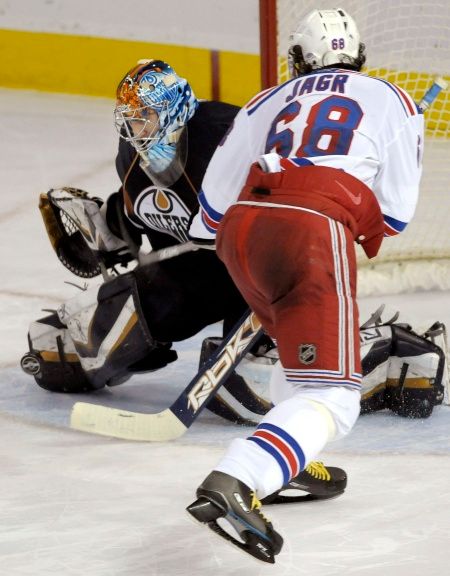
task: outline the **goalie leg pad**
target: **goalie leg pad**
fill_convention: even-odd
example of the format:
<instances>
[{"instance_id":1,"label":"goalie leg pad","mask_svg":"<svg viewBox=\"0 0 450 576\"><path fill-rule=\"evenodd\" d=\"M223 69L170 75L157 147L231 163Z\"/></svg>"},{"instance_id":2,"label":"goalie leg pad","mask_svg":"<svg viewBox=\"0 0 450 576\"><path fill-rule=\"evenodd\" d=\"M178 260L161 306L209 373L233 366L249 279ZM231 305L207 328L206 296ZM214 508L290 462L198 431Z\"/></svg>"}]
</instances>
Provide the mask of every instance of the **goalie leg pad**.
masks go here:
<instances>
[{"instance_id":1,"label":"goalie leg pad","mask_svg":"<svg viewBox=\"0 0 450 576\"><path fill-rule=\"evenodd\" d=\"M424 335L419 335L408 326L403 324L394 324L397 316L388 323L362 327L360 333L362 366L363 372L361 406L362 414L388 409L402 416L413 418L424 418L431 414L434 406L443 402L450 403L448 399L449 377L446 361L447 351L445 328L440 322L434 324ZM250 354L243 358L240 364L219 393L207 406L210 411L226 419L239 424L259 423L263 414L271 408L270 399L276 404L292 395L292 387L285 379L284 386L280 385L277 369L282 373L282 367L278 364L272 369L273 362L276 358L276 349L268 365L255 363L255 358ZM220 343L220 338L208 338L203 341L200 364L204 362ZM277 378L276 395L269 388L270 378ZM443 398L446 391L448 398Z\"/></svg>"},{"instance_id":2,"label":"goalie leg pad","mask_svg":"<svg viewBox=\"0 0 450 576\"><path fill-rule=\"evenodd\" d=\"M386 384L392 345L392 330L390 326L379 326L360 330L361 358L363 378L362 383L361 414L369 413L387 408L386 407Z\"/></svg>"},{"instance_id":3,"label":"goalie leg pad","mask_svg":"<svg viewBox=\"0 0 450 576\"><path fill-rule=\"evenodd\" d=\"M88 378L96 389L106 384L111 386L122 382L133 373L161 368L177 358L176 352L170 349L172 343L159 343L153 339L141 311L134 273L131 272L114 278L101 286L83 292L62 306L57 310L61 322L67 326L82 366Z\"/></svg>"},{"instance_id":4,"label":"goalie leg pad","mask_svg":"<svg viewBox=\"0 0 450 576\"><path fill-rule=\"evenodd\" d=\"M392 329L393 337L393 348L386 386L386 404L394 412L404 417L415 418L426 418L430 416L435 405L442 403L444 392L442 381L445 362L445 356L443 350L433 342L399 325L393 325Z\"/></svg>"},{"instance_id":5,"label":"goalie leg pad","mask_svg":"<svg viewBox=\"0 0 450 576\"><path fill-rule=\"evenodd\" d=\"M430 416L435 405L442 403L444 392L443 381L446 361L443 349L428 337L417 334L408 325L396 324L389 324L361 330L361 353L363 373L363 386L361 404L361 413L367 413L387 408L404 417L423 418ZM445 334L445 327L440 324L441 329Z\"/></svg>"},{"instance_id":6,"label":"goalie leg pad","mask_svg":"<svg viewBox=\"0 0 450 576\"><path fill-rule=\"evenodd\" d=\"M21 358L21 367L26 373L34 377L37 384L44 389L54 392L87 392L93 390L93 386L86 376L80 362L74 346L66 327L60 322L56 312L35 322L30 325L28 337L30 351Z\"/></svg>"},{"instance_id":7,"label":"goalie leg pad","mask_svg":"<svg viewBox=\"0 0 450 576\"><path fill-rule=\"evenodd\" d=\"M135 291L133 279L129 273L101 286L82 293L60 308L58 317L56 313L31 323L28 336L29 352L21 359L21 367L28 374L33 376L40 387L53 392L86 392L122 383L135 373L152 371L163 367L177 359L177 354L171 347L171 343L156 342L150 334L140 312L138 296Z\"/></svg>"}]
</instances>

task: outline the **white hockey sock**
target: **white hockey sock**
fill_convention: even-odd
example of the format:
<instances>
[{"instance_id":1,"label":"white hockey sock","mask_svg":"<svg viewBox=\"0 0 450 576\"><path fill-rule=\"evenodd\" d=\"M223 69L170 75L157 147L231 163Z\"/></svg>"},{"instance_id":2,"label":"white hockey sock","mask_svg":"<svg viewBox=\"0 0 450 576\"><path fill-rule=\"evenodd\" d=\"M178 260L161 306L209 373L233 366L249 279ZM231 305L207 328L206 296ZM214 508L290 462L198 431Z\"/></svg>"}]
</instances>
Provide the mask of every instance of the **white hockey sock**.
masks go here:
<instances>
[{"instance_id":1,"label":"white hockey sock","mask_svg":"<svg viewBox=\"0 0 450 576\"><path fill-rule=\"evenodd\" d=\"M279 489L295 476L319 453L334 431L333 420L320 405L297 396L283 402L271 410L264 418L253 435L247 439L236 439L232 443L216 469L234 476L256 491L258 497L262 498Z\"/></svg>"},{"instance_id":2,"label":"white hockey sock","mask_svg":"<svg viewBox=\"0 0 450 576\"><path fill-rule=\"evenodd\" d=\"M233 441L215 469L236 477L256 492L259 498L263 498L279 489L300 472L309 462L314 461L327 442L338 436L342 437L351 429L359 412L359 394L353 390L346 389L342 387L330 387L330 388L298 390L294 396L280 403L268 412L253 435L246 439L237 439ZM328 397L330 402L328 407L327 402Z\"/></svg>"}]
</instances>

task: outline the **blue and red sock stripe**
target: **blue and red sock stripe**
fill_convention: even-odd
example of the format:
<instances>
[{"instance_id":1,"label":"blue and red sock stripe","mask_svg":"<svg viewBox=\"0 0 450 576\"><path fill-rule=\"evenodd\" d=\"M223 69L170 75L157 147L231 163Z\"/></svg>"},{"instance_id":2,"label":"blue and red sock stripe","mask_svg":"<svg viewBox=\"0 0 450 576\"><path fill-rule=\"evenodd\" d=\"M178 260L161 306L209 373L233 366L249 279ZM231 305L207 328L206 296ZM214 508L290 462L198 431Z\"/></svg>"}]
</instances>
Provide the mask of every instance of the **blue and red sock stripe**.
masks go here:
<instances>
[{"instance_id":1,"label":"blue and red sock stripe","mask_svg":"<svg viewBox=\"0 0 450 576\"><path fill-rule=\"evenodd\" d=\"M284 430L273 424L267 423L261 423L258 427L254 434L246 439L254 442L272 456L276 461L280 467L283 475L283 484L287 484L292 478L298 475L305 466L305 456L300 446L294 438Z\"/></svg>"}]
</instances>

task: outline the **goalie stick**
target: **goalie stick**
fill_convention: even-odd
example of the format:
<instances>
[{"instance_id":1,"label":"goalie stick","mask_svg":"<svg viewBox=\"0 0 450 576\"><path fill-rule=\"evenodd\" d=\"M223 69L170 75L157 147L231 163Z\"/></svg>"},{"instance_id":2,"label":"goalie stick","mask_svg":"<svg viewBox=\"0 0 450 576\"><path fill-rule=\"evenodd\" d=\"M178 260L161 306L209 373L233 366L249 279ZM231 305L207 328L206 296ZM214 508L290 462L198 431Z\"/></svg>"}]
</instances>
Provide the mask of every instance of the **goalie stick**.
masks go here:
<instances>
[{"instance_id":1,"label":"goalie stick","mask_svg":"<svg viewBox=\"0 0 450 576\"><path fill-rule=\"evenodd\" d=\"M139 256L139 265L147 265L169 259L188 252L199 250L205 248L191 241L189 241L184 243L178 244ZM206 249L214 249L213 247L205 246Z\"/></svg>"},{"instance_id":2,"label":"goalie stick","mask_svg":"<svg viewBox=\"0 0 450 576\"><path fill-rule=\"evenodd\" d=\"M197 418L210 399L214 397L243 356L247 353L261 333L261 324L253 312L247 312L218 349L199 371L170 407L158 413L137 413L84 402L76 402L72 410L70 424L73 429L124 439L142 441L166 441L175 439L183 435Z\"/></svg>"}]
</instances>

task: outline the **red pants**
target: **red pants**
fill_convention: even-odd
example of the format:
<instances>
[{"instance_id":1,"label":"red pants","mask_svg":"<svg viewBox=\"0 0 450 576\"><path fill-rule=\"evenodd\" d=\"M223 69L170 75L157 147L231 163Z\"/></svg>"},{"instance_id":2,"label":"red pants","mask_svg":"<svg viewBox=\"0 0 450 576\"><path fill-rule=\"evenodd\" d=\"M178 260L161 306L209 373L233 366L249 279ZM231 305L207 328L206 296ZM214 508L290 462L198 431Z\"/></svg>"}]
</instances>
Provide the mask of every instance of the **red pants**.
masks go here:
<instances>
[{"instance_id":1,"label":"red pants","mask_svg":"<svg viewBox=\"0 0 450 576\"><path fill-rule=\"evenodd\" d=\"M250 307L254 310L268 334L277 341L281 361L289 381L303 385L343 385L359 389L361 377L358 318L356 300L356 259L352 234L345 226L326 216L296 208L272 208L261 206L235 205L230 208L222 220L217 238L217 253L226 265L231 276Z\"/></svg>"}]
</instances>

